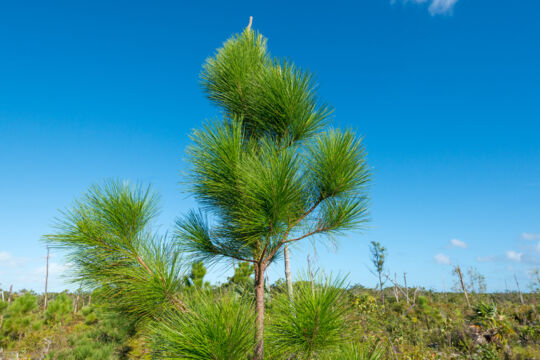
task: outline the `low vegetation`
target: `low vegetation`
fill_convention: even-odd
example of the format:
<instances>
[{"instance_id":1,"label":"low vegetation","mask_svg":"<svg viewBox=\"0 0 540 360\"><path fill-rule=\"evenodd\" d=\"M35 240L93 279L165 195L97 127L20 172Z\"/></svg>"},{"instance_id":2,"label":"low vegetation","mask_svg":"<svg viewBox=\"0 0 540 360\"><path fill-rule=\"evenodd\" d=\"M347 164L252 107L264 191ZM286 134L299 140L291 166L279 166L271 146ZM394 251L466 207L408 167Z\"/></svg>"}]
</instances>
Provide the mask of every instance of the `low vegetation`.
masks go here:
<instances>
[{"instance_id":1,"label":"low vegetation","mask_svg":"<svg viewBox=\"0 0 540 360\"><path fill-rule=\"evenodd\" d=\"M266 359L412 359L540 359L539 294L524 294L525 304L521 306L518 293L471 294L472 306L469 310L462 294L433 292L424 290L411 291L409 302L402 296L397 301L391 286L384 289L384 307L378 290L354 286L345 287L343 280L332 280L317 276L314 280L294 282L294 298L288 297L284 281L266 288ZM71 293L49 294L48 310L43 310L43 296L25 291L14 293L9 306L5 300L0 305L3 320L0 332L0 359L64 359L68 360L99 359L251 359L255 339L253 303L241 289L247 279L239 277L239 282L228 282L219 286L183 287L180 294L191 311L187 313L171 311L163 315L162 321L144 327L118 312L108 299L96 293Z\"/></svg>"}]
</instances>

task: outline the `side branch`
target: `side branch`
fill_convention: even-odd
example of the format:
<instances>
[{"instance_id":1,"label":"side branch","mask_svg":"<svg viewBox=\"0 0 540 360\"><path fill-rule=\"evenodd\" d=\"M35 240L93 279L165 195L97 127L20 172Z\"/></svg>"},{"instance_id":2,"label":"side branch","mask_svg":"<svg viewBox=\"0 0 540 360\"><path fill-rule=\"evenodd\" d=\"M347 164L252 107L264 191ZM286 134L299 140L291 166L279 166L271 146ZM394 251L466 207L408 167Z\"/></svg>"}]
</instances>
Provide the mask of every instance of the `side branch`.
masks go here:
<instances>
[{"instance_id":1,"label":"side branch","mask_svg":"<svg viewBox=\"0 0 540 360\"><path fill-rule=\"evenodd\" d=\"M312 205L313 206L309 209L302 215L291 224L288 227L280 241L277 244L269 253L265 260L268 260L273 258L278 250L280 249L282 245L295 241L297 241L314 234L318 232L326 230L319 228L314 231L304 235L296 239L286 240L291 230L297 225L314 211L325 198L321 197ZM262 256L264 259L264 251ZM266 252L266 246L264 250Z\"/></svg>"},{"instance_id":2,"label":"side branch","mask_svg":"<svg viewBox=\"0 0 540 360\"><path fill-rule=\"evenodd\" d=\"M293 242L298 241L305 238L318 233L323 232L328 230L328 228L318 228L301 236L297 238L287 240L283 242L284 244Z\"/></svg>"},{"instance_id":3,"label":"side branch","mask_svg":"<svg viewBox=\"0 0 540 360\"><path fill-rule=\"evenodd\" d=\"M283 237L279 243L279 246L290 241L286 241L287 238L291 230L315 210L318 206L324 199L323 197L320 197L313 205L310 209L291 224L289 226L285 232L283 236Z\"/></svg>"}]
</instances>

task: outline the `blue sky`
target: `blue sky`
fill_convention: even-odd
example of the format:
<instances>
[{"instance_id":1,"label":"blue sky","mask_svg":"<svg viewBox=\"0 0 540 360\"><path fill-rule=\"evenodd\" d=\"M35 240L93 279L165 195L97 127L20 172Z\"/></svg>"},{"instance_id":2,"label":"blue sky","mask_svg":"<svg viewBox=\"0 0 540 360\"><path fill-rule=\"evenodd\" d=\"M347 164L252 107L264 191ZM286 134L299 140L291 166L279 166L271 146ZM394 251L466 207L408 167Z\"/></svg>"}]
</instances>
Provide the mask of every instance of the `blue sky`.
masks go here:
<instances>
[{"instance_id":1,"label":"blue sky","mask_svg":"<svg viewBox=\"0 0 540 360\"><path fill-rule=\"evenodd\" d=\"M335 107L335 125L354 128L364 137L373 171L371 221L368 228L338 239L337 248L308 242L292 248L293 273L306 267L307 254L327 272L349 273L349 281L373 287L377 279L369 272L369 240L381 241L388 249L387 271L407 274L409 283L436 289L451 288L451 266L475 267L486 276L489 290L514 289L513 274L526 286L530 269L540 266L540 119L540 3L536 1L450 0L372 0L344 2L291 1L253 2L102 1L4 2L0 6L0 208L0 287L31 288L42 292L45 249L39 237L52 231L53 219L90 185L111 177L152 184L162 197L162 210L158 223L162 232L170 229L175 218L196 205L179 186L190 131L219 114L202 95L197 78L202 64L229 36L246 26L250 15L254 15L254 27L267 36L272 54L290 59L317 74L321 97ZM51 257L52 290L66 288L59 275L66 267L59 252ZM225 281L229 273L218 268L210 273L211 281ZM282 276L282 264L277 262L269 272L271 282Z\"/></svg>"}]
</instances>

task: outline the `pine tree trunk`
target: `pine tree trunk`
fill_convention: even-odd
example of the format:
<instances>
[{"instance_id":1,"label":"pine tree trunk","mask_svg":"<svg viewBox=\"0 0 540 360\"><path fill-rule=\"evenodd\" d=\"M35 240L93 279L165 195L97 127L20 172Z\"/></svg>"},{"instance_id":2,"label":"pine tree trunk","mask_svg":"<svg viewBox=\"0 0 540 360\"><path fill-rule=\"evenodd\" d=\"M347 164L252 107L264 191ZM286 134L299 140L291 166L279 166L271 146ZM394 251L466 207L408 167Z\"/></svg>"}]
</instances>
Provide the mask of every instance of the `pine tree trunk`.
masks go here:
<instances>
[{"instance_id":1,"label":"pine tree trunk","mask_svg":"<svg viewBox=\"0 0 540 360\"><path fill-rule=\"evenodd\" d=\"M253 358L255 360L260 360L264 359L264 277L265 265L261 263L255 265L255 274L256 280L255 289L256 311L255 344L256 342Z\"/></svg>"},{"instance_id":2,"label":"pine tree trunk","mask_svg":"<svg viewBox=\"0 0 540 360\"><path fill-rule=\"evenodd\" d=\"M284 253L285 269L285 273L287 288L289 298L292 299L293 295L293 287L291 277L290 265L289 250L288 245L284 245Z\"/></svg>"}]
</instances>

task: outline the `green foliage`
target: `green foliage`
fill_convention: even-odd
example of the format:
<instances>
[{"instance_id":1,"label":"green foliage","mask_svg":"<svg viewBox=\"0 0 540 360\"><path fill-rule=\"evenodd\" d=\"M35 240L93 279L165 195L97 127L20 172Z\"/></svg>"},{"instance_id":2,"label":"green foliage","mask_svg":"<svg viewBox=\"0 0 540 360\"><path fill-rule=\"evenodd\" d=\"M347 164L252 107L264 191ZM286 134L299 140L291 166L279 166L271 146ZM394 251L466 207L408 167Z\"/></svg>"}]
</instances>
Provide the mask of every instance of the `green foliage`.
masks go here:
<instances>
[{"instance_id":1,"label":"green foliage","mask_svg":"<svg viewBox=\"0 0 540 360\"><path fill-rule=\"evenodd\" d=\"M377 273L381 273L384 269L384 264L386 256L386 248L382 246L379 242L373 241L371 241L370 246L371 255L371 259Z\"/></svg>"},{"instance_id":2,"label":"green foliage","mask_svg":"<svg viewBox=\"0 0 540 360\"><path fill-rule=\"evenodd\" d=\"M226 259L253 263L255 274L255 291L257 319L261 320L256 328L257 340L254 358L263 358L264 300L264 275L267 268L287 244L315 235L330 235L353 229L366 221L367 203L366 185L369 178L369 171L365 160L366 154L361 141L353 132L327 128L327 119L332 111L318 99L313 76L289 61L272 58L267 51L266 40L249 28L229 39L217 53L206 61L201 74L202 85L209 99L223 110L223 119L205 124L201 130L195 130L191 136L192 144L187 151L191 168L189 172L189 190L203 207L202 211L189 213L177 221L175 234L179 248L195 261L213 263Z\"/></svg>"},{"instance_id":3,"label":"green foliage","mask_svg":"<svg viewBox=\"0 0 540 360\"><path fill-rule=\"evenodd\" d=\"M534 305L520 305L516 294L485 294L469 311L461 294L423 291L412 305L403 299L397 302L390 296L383 308L375 290L356 286L343 291L345 305L352 307L342 319L346 326L340 332L345 341L334 346L332 350L320 350L311 357L330 360L353 359L523 359L540 359L540 324ZM231 348L239 349L232 358L243 358L241 354L250 354L253 343L253 305L233 291L209 287L201 291L192 288L183 297L192 314L167 313L167 331L162 333L160 348L156 347L158 336L154 337L154 345L144 340L151 330L157 329L153 325L139 331L130 317L111 311L110 300L93 293L92 305L85 305L78 312L62 317L51 317L38 306L44 298L29 293L14 293L12 303L4 312L4 320L0 332L0 345L6 358L19 352L21 358L76 359L151 359L154 347L154 358L161 358L158 351L174 351L177 342L193 338L202 343L196 347L207 349L195 355L204 359L204 352L211 348L223 354L226 341L235 345ZM270 324L285 320L287 329L294 320L309 336L309 318L314 319L318 312L301 311L308 306L298 292L303 287L308 299L312 296L310 281L299 281L294 284L297 294L296 305L288 299L283 281L280 288L273 286L268 295L266 318ZM49 309L54 302L67 304L77 296L66 292L62 294L49 294ZM264 358L273 359L287 358L287 352L273 351L274 346L268 346ZM526 302L533 304L540 301L538 294L524 294ZM290 317L297 313L306 315L298 318L287 318L287 311ZM267 340L271 345L273 335L267 332ZM88 299L88 294L82 293L80 299ZM238 333L245 333L239 341ZM302 358L302 353L298 353L296 358ZM214 343L213 338L223 339Z\"/></svg>"},{"instance_id":4,"label":"green foliage","mask_svg":"<svg viewBox=\"0 0 540 360\"><path fill-rule=\"evenodd\" d=\"M62 322L70 315L73 310L73 299L63 292L52 301L48 303L47 309L45 313L45 318L47 322L51 323L58 322Z\"/></svg>"},{"instance_id":5,"label":"green foliage","mask_svg":"<svg viewBox=\"0 0 540 360\"><path fill-rule=\"evenodd\" d=\"M35 296L29 293L24 293L24 294L15 298L11 305L7 308L4 321L2 325L2 333L5 338L10 339L16 339L20 342L23 337L31 328L33 324L36 324L34 319L33 312L37 307L37 300Z\"/></svg>"},{"instance_id":6,"label":"green foliage","mask_svg":"<svg viewBox=\"0 0 540 360\"><path fill-rule=\"evenodd\" d=\"M111 304L118 310L141 321L146 320L155 316L172 304L178 305L180 301L176 298L176 293L180 289L182 280L179 271L178 252L164 239L151 233L150 224L157 212L157 198L149 189L138 186L133 187L126 183L111 181L100 186L95 185L80 199L76 201L72 208L62 213L62 218L57 222L57 233L44 237L48 243L67 252L69 261L73 264L73 281L94 289L111 300Z\"/></svg>"},{"instance_id":7,"label":"green foliage","mask_svg":"<svg viewBox=\"0 0 540 360\"><path fill-rule=\"evenodd\" d=\"M205 285L209 286L209 284L204 282L204 277L207 271L202 262L193 262L192 265L191 271L189 275L184 277L184 281L186 286L192 286L198 289L200 289Z\"/></svg>"},{"instance_id":8,"label":"green foliage","mask_svg":"<svg viewBox=\"0 0 540 360\"><path fill-rule=\"evenodd\" d=\"M2 315L7 308L8 307L8 303L9 302L5 301L0 300L0 315Z\"/></svg>"},{"instance_id":9,"label":"green foliage","mask_svg":"<svg viewBox=\"0 0 540 360\"><path fill-rule=\"evenodd\" d=\"M70 360L79 360L94 359L92 360L111 359L109 360L127 358L127 355L131 349L127 344L128 340L133 334L133 324L129 319L124 316L109 312L101 305L86 307L81 312L84 317L84 325L76 327L72 333L67 337L67 342L65 347L60 349L54 348L48 355L47 359Z\"/></svg>"},{"instance_id":10,"label":"green foliage","mask_svg":"<svg viewBox=\"0 0 540 360\"><path fill-rule=\"evenodd\" d=\"M213 359L217 360L226 359L248 359L253 346L254 332L254 318L252 308L252 303L227 292L214 295L207 292L195 292L186 300L190 311L185 313L172 310L167 313L160 322L154 323L153 340L155 354L161 359L199 359L204 360Z\"/></svg>"},{"instance_id":11,"label":"green foliage","mask_svg":"<svg viewBox=\"0 0 540 360\"><path fill-rule=\"evenodd\" d=\"M343 359L352 360L381 360L385 359L385 351L383 347L378 344L372 344L370 341L362 343L355 343L351 342L343 346L337 351L333 354L323 358L326 360L339 360Z\"/></svg>"},{"instance_id":12,"label":"green foliage","mask_svg":"<svg viewBox=\"0 0 540 360\"><path fill-rule=\"evenodd\" d=\"M202 85L209 99L224 110L227 117L243 121L247 134L256 137L268 137L279 141L294 142L308 138L323 126L330 112L327 106L319 104L315 94L315 84L312 75L299 69L290 62L272 59L268 52L266 39L256 32L247 29L241 34L235 35L225 43L215 56L208 59L201 74Z\"/></svg>"},{"instance_id":13,"label":"green foliage","mask_svg":"<svg viewBox=\"0 0 540 360\"><path fill-rule=\"evenodd\" d=\"M254 267L248 262L240 262L234 269L234 273L232 277L228 278L228 285L236 289L243 291L252 291L254 284L253 273L254 275Z\"/></svg>"},{"instance_id":14,"label":"green foliage","mask_svg":"<svg viewBox=\"0 0 540 360\"><path fill-rule=\"evenodd\" d=\"M278 358L287 359L293 354L298 359L319 359L336 351L349 340L347 336L347 316L351 309L346 292L343 288L344 280L318 279L317 283L313 284L307 281L296 282L292 300L286 292L276 295L272 302L272 307L269 317L267 340L271 353Z\"/></svg>"},{"instance_id":15,"label":"green foliage","mask_svg":"<svg viewBox=\"0 0 540 360\"><path fill-rule=\"evenodd\" d=\"M351 131L324 130L329 111L316 97L312 76L288 62L271 58L267 51L266 42L258 33L247 30L227 41L214 57L207 60L201 76L208 98L224 110L225 119L204 125L202 130L194 131L188 153L188 159L192 166L190 174L190 190L215 222L211 223L203 213L193 212L178 221L176 233L180 247L197 261L217 261L223 258L233 258L241 261L270 262L286 242L299 240L306 236L346 230L365 220L366 202L365 185L368 179L368 171L361 142Z\"/></svg>"},{"instance_id":16,"label":"green foliage","mask_svg":"<svg viewBox=\"0 0 540 360\"><path fill-rule=\"evenodd\" d=\"M381 296L383 301L384 306L384 297L382 293L383 289L384 281L382 277L382 273L383 273L387 250L380 243L375 241L371 241L370 246L371 256L371 260L373 264L378 277L379 283L379 291L381 292Z\"/></svg>"},{"instance_id":17,"label":"green foliage","mask_svg":"<svg viewBox=\"0 0 540 360\"><path fill-rule=\"evenodd\" d=\"M489 304L481 301L473 307L473 316L472 314L471 319L479 323L483 323L495 320L497 316L497 308L496 304Z\"/></svg>"}]
</instances>

